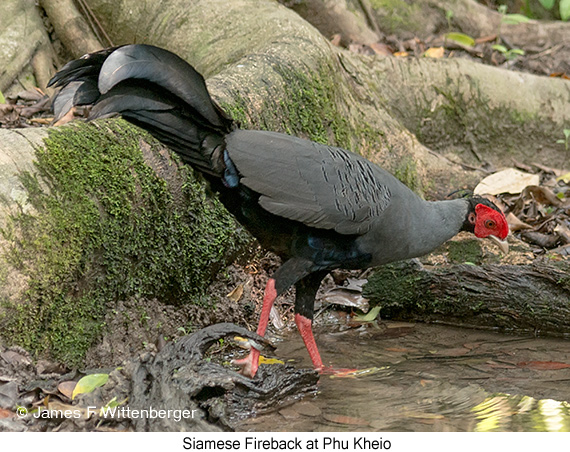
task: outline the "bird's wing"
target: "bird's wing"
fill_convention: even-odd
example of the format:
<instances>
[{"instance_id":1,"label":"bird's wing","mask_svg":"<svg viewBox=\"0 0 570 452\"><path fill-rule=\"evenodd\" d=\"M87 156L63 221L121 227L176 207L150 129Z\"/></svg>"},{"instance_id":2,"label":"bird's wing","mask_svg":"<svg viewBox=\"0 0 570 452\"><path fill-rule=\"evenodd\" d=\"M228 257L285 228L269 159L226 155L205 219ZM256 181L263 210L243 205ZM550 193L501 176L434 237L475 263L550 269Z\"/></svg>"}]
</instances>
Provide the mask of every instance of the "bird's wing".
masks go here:
<instances>
[{"instance_id":1,"label":"bird's wing","mask_svg":"<svg viewBox=\"0 0 570 452\"><path fill-rule=\"evenodd\" d=\"M287 135L271 132L236 130L226 137L227 151L241 176L241 183L260 194L259 203L266 210L276 215L303 223L309 226L324 229L332 229L343 234L364 234L370 229L372 222L380 216L391 202L390 185L399 183L393 176L362 157L339 148L326 146Z\"/></svg>"}]
</instances>

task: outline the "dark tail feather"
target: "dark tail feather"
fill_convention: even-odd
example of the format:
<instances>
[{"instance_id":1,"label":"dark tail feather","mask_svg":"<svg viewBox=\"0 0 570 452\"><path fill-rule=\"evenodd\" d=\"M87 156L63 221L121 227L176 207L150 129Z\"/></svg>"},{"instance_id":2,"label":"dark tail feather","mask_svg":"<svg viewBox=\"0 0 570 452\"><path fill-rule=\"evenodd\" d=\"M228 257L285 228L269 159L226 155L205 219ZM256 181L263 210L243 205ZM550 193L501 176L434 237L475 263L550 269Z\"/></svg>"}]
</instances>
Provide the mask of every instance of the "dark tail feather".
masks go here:
<instances>
[{"instance_id":1,"label":"dark tail feather","mask_svg":"<svg viewBox=\"0 0 570 452\"><path fill-rule=\"evenodd\" d=\"M233 129L233 122L211 98L207 90L203 77L181 58L163 49L147 45L130 45L89 54L67 64L53 78L49 84L63 87L54 101L54 112L57 119L65 115L73 106L93 104L90 119L118 114L148 131L179 154L184 160L207 173L219 175L219 169L213 170L212 154L217 146L223 144L223 137Z\"/></svg>"}]
</instances>

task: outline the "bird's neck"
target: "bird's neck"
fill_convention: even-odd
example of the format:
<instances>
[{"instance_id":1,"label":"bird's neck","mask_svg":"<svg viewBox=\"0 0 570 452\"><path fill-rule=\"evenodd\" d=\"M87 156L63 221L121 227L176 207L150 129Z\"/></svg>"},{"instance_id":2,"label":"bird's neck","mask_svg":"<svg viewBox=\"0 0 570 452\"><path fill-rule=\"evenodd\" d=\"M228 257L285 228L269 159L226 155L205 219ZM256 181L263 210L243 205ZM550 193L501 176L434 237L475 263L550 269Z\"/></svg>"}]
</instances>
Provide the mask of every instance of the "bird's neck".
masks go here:
<instances>
[{"instance_id":1,"label":"bird's neck","mask_svg":"<svg viewBox=\"0 0 570 452\"><path fill-rule=\"evenodd\" d=\"M469 205L466 200L462 199L446 201L428 202L416 197L408 197L398 200L392 204L390 214L385 217L389 223L381 224L370 233L362 237L360 241L361 248L372 255L371 266L422 256L432 251L455 235L462 229Z\"/></svg>"},{"instance_id":2,"label":"bird's neck","mask_svg":"<svg viewBox=\"0 0 570 452\"><path fill-rule=\"evenodd\" d=\"M468 206L468 202L464 199L455 199L457 200L436 201L434 202L422 201L421 213L414 217L414 225L413 230L417 232L417 240L412 241L415 247L409 251L416 256L409 257L416 257L430 252L456 235L461 231L467 214Z\"/></svg>"}]
</instances>

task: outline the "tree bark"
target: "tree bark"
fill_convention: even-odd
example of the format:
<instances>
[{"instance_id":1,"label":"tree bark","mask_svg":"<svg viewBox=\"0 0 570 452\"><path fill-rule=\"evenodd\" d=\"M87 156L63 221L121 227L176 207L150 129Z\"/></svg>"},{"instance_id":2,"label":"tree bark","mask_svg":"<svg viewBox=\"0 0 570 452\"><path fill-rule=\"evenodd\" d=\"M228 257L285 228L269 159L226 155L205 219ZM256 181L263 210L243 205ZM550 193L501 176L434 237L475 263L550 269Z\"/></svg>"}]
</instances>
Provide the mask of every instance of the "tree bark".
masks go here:
<instances>
[{"instance_id":1,"label":"tree bark","mask_svg":"<svg viewBox=\"0 0 570 452\"><path fill-rule=\"evenodd\" d=\"M530 265L456 265L444 268L426 269L413 264L394 265L379 269L370 279L364 290L364 295L382 306L381 315L391 318L418 320L471 327L490 328L513 332L528 332L541 335L562 336L570 334L570 281L567 262L558 266L538 261Z\"/></svg>"},{"instance_id":2,"label":"tree bark","mask_svg":"<svg viewBox=\"0 0 570 452\"><path fill-rule=\"evenodd\" d=\"M85 19L77 9L72 0L41 0L41 5L44 9L49 17L56 33L74 58L78 58L85 54L99 50L103 47L87 23Z\"/></svg>"},{"instance_id":3,"label":"tree bark","mask_svg":"<svg viewBox=\"0 0 570 452\"><path fill-rule=\"evenodd\" d=\"M28 64L38 48L48 43L49 39L39 15L34 0L2 0L2 17L5 19L0 30L0 91L5 92L12 84L17 77Z\"/></svg>"}]
</instances>

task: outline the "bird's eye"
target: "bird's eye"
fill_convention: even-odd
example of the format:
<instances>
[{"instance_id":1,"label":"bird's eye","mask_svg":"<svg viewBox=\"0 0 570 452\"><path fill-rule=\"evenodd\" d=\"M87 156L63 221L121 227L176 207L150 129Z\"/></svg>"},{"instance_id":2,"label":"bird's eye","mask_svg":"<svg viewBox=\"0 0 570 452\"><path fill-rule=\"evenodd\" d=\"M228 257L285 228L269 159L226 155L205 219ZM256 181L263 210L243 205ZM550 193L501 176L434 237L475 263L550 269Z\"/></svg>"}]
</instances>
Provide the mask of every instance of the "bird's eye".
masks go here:
<instances>
[{"instance_id":1,"label":"bird's eye","mask_svg":"<svg viewBox=\"0 0 570 452\"><path fill-rule=\"evenodd\" d=\"M495 228L496 224L495 221L491 220L486 220L485 223L485 227L489 229L491 229Z\"/></svg>"}]
</instances>

